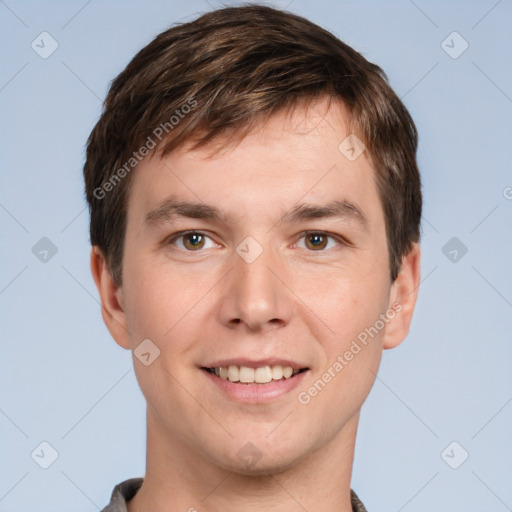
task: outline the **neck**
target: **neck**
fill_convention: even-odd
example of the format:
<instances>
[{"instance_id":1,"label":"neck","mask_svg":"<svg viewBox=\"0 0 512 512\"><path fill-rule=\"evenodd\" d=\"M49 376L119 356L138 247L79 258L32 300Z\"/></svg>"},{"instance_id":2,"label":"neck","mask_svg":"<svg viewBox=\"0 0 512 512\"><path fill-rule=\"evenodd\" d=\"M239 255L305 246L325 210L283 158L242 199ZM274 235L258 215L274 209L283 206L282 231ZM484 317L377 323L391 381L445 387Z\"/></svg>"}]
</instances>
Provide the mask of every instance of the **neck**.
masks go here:
<instances>
[{"instance_id":1,"label":"neck","mask_svg":"<svg viewBox=\"0 0 512 512\"><path fill-rule=\"evenodd\" d=\"M148 408L147 419L147 449L146 470L143 485L133 499L128 502L128 512L146 512L150 510L172 512L178 511L205 512L221 510L228 512L243 510L247 512L262 512L319 511L352 512L350 497L350 485L359 413L352 417L332 441L320 449L301 458L293 467L256 475L246 475L230 471L217 465L179 440L171 438Z\"/></svg>"}]
</instances>

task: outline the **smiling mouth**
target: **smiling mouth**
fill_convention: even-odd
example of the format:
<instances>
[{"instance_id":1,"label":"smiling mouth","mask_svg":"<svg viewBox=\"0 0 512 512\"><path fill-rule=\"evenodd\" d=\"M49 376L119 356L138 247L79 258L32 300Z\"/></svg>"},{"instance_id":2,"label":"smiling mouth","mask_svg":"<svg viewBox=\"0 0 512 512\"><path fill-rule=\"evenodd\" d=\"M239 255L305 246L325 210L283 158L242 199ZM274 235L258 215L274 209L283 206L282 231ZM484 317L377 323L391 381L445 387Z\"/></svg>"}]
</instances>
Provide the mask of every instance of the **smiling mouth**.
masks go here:
<instances>
[{"instance_id":1,"label":"smiling mouth","mask_svg":"<svg viewBox=\"0 0 512 512\"><path fill-rule=\"evenodd\" d=\"M280 381L292 378L298 374L309 370L309 368L294 369L290 366L285 366L277 365L254 368L243 366L230 365L226 367L215 367L211 368L203 367L201 369L215 375L224 380L228 380L233 383L244 384L266 384L275 381Z\"/></svg>"}]
</instances>

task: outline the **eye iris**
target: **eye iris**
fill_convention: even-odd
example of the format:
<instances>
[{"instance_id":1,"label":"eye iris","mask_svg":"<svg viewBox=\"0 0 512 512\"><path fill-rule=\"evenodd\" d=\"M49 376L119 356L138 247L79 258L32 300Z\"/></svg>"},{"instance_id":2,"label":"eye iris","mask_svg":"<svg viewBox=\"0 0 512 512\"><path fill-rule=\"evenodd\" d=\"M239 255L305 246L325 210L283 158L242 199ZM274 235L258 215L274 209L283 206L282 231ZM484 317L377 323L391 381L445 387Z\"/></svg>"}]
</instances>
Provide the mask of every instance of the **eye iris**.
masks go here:
<instances>
[{"instance_id":1,"label":"eye iris","mask_svg":"<svg viewBox=\"0 0 512 512\"><path fill-rule=\"evenodd\" d=\"M184 242L185 247L195 249L202 247L203 244L204 246L204 239L203 235L195 233L191 233L184 236L185 244ZM192 241L192 243L189 247L188 241L189 242Z\"/></svg>"},{"instance_id":2,"label":"eye iris","mask_svg":"<svg viewBox=\"0 0 512 512\"><path fill-rule=\"evenodd\" d=\"M312 234L307 237L307 241L309 242L313 240L312 245L313 248L316 249L325 247L325 243L327 238L325 235L319 234Z\"/></svg>"}]
</instances>

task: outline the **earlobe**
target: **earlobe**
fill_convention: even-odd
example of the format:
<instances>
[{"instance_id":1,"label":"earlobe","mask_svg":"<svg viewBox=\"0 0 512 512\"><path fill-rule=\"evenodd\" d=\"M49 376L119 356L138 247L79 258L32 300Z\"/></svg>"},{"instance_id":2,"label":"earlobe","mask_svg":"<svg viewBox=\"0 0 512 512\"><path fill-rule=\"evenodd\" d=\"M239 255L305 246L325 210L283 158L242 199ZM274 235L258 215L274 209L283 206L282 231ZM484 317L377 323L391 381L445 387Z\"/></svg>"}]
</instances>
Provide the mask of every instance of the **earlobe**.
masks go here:
<instances>
[{"instance_id":1,"label":"earlobe","mask_svg":"<svg viewBox=\"0 0 512 512\"><path fill-rule=\"evenodd\" d=\"M421 276L421 271L420 267L421 259L421 252L419 244L415 243L413 247L409 253L403 257L401 269L399 274L391 288L390 295L390 308L395 309L395 316L387 325L384 337L383 348L388 349L395 348L405 339L408 334L417 298Z\"/></svg>"},{"instance_id":2,"label":"earlobe","mask_svg":"<svg viewBox=\"0 0 512 512\"><path fill-rule=\"evenodd\" d=\"M102 251L97 246L93 246L91 250L91 258L90 262L92 275L100 296L102 311L102 316L105 324L111 335L120 346L126 349L130 348L129 338L126 324L126 320L123 289L117 285L113 279Z\"/></svg>"}]
</instances>

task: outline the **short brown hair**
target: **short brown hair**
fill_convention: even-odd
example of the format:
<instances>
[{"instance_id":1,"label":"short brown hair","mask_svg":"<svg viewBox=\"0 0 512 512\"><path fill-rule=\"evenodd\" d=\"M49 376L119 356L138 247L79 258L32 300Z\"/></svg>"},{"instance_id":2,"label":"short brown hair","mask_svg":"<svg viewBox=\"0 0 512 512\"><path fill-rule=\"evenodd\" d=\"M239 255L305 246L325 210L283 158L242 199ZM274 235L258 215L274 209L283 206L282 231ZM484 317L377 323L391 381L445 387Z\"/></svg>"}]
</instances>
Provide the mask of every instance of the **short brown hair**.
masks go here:
<instances>
[{"instance_id":1,"label":"short brown hair","mask_svg":"<svg viewBox=\"0 0 512 512\"><path fill-rule=\"evenodd\" d=\"M351 131L362 140L375 172L376 181L385 216L391 281L396 280L403 258L419 240L422 199L420 177L416 161L417 131L409 112L388 84L387 77L380 67L367 61L362 55L319 26L295 14L258 4L248 4L208 12L192 22L178 24L163 32L139 52L111 84L101 116L88 139L84 172L86 195L90 210L90 239L105 255L111 274L118 285L122 284L122 263L131 172L148 150L157 147L161 157L193 140L192 150L231 134L239 141L256 125L276 113L325 96L343 101L350 111Z\"/></svg>"}]
</instances>

